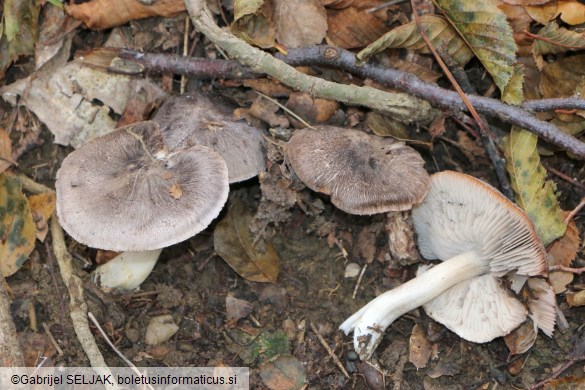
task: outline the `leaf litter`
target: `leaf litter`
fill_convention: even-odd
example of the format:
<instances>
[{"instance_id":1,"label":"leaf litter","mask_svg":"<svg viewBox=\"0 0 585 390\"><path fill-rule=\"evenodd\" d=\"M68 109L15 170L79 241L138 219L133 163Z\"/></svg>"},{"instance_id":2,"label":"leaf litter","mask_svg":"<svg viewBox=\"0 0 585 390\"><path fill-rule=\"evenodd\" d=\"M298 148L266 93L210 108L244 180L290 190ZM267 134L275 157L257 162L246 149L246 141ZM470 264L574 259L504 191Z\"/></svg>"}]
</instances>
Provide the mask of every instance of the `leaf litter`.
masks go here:
<instances>
[{"instance_id":1,"label":"leaf litter","mask_svg":"<svg viewBox=\"0 0 585 390\"><path fill-rule=\"evenodd\" d=\"M413 270L408 260L392 270L383 217L350 217L334 209L327 198L303 189L288 171L277 146L290 132L291 118L277 107L255 107L253 114L271 126L270 134L280 134L267 143L268 171L260 177L260 191L254 181L242 184L244 203L234 196L219 220L207 233L209 240L196 245L194 240L164 250L163 260L138 293L102 295L92 304L130 359L172 365L205 365L217 358L229 365L251 364L259 370L254 383L271 388L301 388L307 384L320 388L343 388L347 385L315 337L303 330L306 319L324 325L324 336L346 368L366 375L365 380L354 382L356 388L379 388L382 382L409 383L430 387L454 383L481 387L491 380L522 387L543 378L542 370L568 358L579 335L573 331L581 316L560 299L561 310L568 316L571 332L555 333L554 342L535 333L530 323L509 336L507 351L500 342L479 346L460 340L444 329L436 335L421 324L435 324L417 311L395 323L380 348L381 369L353 363L346 339L334 330L340 322L372 297L404 281ZM14 85L1 84L4 98L34 112L44 125L55 133L48 140L78 146L94 135L85 132L95 126L97 133L112 130L132 99L146 102L128 114L129 121L149 114L150 107L158 106L165 93L145 94L113 93L119 88L129 88L126 79L77 67L53 57L68 44L63 41L54 51L35 55L48 59L48 71L31 80L6 65ZM366 8L381 4L375 1L267 2L249 12L242 29L248 37L254 35L252 16L262 16L273 33L265 47L307 47L328 39L341 46L362 49L386 33L411 43L369 49L372 61L404 60L395 47L413 56L413 50L425 52L415 25L407 22L408 8L396 7L370 14ZM570 209L583 195L580 189L547 174L541 160L555 165L568 175L584 180L578 163L549 148L549 156L544 156L535 136L514 129L505 146L518 203L529 211L556 264L582 265L583 259L579 239L584 226L580 214L564 231L560 206ZM476 54L503 93L518 104L523 98L520 84L513 80L513 43L503 12L493 7L479 10L464 2L441 2L446 15L424 16L423 20L439 30L426 29L433 43L450 54L457 63L466 64ZM9 280L19 292L24 283L18 276L30 273L41 295L33 297L16 294L24 303L41 306L40 319L47 322L58 344L69 337L73 345L67 353L81 366L86 363L59 304L59 296L48 276L38 273L39 261L44 255L41 246L34 247L35 235L42 237L54 202L48 194L28 198L31 212L26 211L27 198L12 185L5 184L3 198L19 199L17 218L29 218L27 236L17 260L10 260L13 269L25 263L25 267ZM546 27L530 30L548 40L534 40L533 56L551 60L551 64L540 62L545 77L538 82L544 97L571 96L579 92L570 61L567 51L579 51L580 30L570 26L580 20L578 3L554 13L541 4L517 2ZM382 135L426 140L425 131L397 124L379 114L307 97L280 87L253 80L244 82L286 102L289 108L314 124L335 117L340 111L347 124ZM429 169L461 169L477 176L492 178L491 168L471 134L459 133L449 117L442 122L442 136L456 143L446 144L437 137L433 150L425 151ZM26 152L13 161L12 143L17 139L9 121L2 122L5 132L0 132L0 168L11 171L18 163L30 177L38 177L50 186L58 165L56 146L48 144L42 148L50 153ZM167 332L158 346L144 349L140 342L153 319L160 319L178 333ZM580 301L579 275L575 281L552 282L557 293L566 289L570 306ZM356 288L356 278L343 278L348 264L369 263L355 300L350 299ZM182 294L175 304L163 304L155 298L161 283L171 285ZM238 94L219 79L213 88L250 107L257 99ZM70 250L78 259L92 260L95 253L71 241ZM39 343L27 346L32 357L34 350L59 361L56 352ZM578 113L555 113L557 119L578 129ZM504 55L482 54L477 37L487 32L486 44ZM155 36L139 29L144 21L132 22L134 36L144 42ZM499 366L508 354L520 353L531 350L506 367ZM156 25L161 36L182 29L163 23ZM462 11L477 24L470 30L454 11ZM101 92L83 79L83 73L107 87ZM216 57L215 48L199 44L200 52ZM419 61L416 66L432 75L431 62ZM293 4L297 12L273 13L275 9ZM182 38L176 36L166 42L168 48L176 47ZM116 365L118 359L103 348L109 364ZM99 29L117 21L108 20L89 25ZM556 25L550 21L559 14L568 25ZM130 315L114 315L120 302ZM170 196L181 197L181 188L169 187ZM79 45L78 33L72 27L71 44ZM317 28L301 31L299 21ZM487 13L496 20L493 26L483 18ZM444 16L453 21L454 26L444 23ZM336 73L328 71L322 77L334 77ZM553 95L555 84L564 86ZM0 51L8 41L2 37ZM325 238L334 240L330 249ZM407 253L414 250L404 242ZM408 336L412 346L403 345ZM480 367L497 367L487 372ZM219 260L214 251L230 264ZM413 262L420 260L413 251ZM569 375L564 382L574 383ZM32 320L23 316L23 324ZM391 20L393 28L384 25Z\"/></svg>"}]
</instances>

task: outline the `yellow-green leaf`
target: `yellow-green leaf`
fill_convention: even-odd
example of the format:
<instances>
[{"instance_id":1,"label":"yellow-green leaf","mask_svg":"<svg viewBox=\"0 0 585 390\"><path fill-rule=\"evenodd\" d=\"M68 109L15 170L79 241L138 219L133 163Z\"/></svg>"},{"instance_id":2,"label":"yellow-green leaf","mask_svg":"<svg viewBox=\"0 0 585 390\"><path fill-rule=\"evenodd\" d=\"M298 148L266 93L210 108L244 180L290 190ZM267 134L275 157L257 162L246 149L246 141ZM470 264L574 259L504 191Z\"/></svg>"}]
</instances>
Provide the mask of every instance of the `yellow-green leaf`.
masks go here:
<instances>
[{"instance_id":1,"label":"yellow-green leaf","mask_svg":"<svg viewBox=\"0 0 585 390\"><path fill-rule=\"evenodd\" d=\"M511 180L512 186L516 194L516 203L523 208L534 223L537 231L546 245L564 234L566 226L563 222L564 218L555 194L556 186L554 182L545 180L546 172L540 162L540 157L537 151L537 145L538 137L530 132L514 127L511 132L505 150L505 154L507 162L507 167Z\"/></svg>"},{"instance_id":2,"label":"yellow-green leaf","mask_svg":"<svg viewBox=\"0 0 585 390\"><path fill-rule=\"evenodd\" d=\"M6 174L0 174L0 269L5 277L12 275L19 269L28 258L34 247L36 229L28 202L21 190L21 182L16 178Z\"/></svg>"},{"instance_id":3,"label":"yellow-green leaf","mask_svg":"<svg viewBox=\"0 0 585 390\"><path fill-rule=\"evenodd\" d=\"M246 41L262 48L270 48L274 46L275 38L275 30L267 15L271 15L268 9L269 4L265 4L264 0L235 0L234 5L234 20L231 27L233 33Z\"/></svg>"},{"instance_id":4,"label":"yellow-green leaf","mask_svg":"<svg viewBox=\"0 0 585 390\"><path fill-rule=\"evenodd\" d=\"M513 37L513 32L504 14L497 6L496 0L475 1L455 0L437 0L445 15L453 24L492 77L499 89L503 91L514 72L514 66L516 59L517 46Z\"/></svg>"},{"instance_id":5,"label":"yellow-green leaf","mask_svg":"<svg viewBox=\"0 0 585 390\"><path fill-rule=\"evenodd\" d=\"M474 55L465 42L448 22L444 18L434 15L423 15L420 19L423 30L435 48L442 52L446 51L449 56L460 65L465 65ZM402 48L419 51L423 53L429 53L429 49L423 39L415 22L410 22L391 30L365 48L356 55L358 59L364 61L373 55L389 48Z\"/></svg>"},{"instance_id":6,"label":"yellow-green leaf","mask_svg":"<svg viewBox=\"0 0 585 390\"><path fill-rule=\"evenodd\" d=\"M585 49L585 29L577 29L573 31L558 26L557 22L553 21L548 24L539 31L535 36L535 40L533 46L533 52L534 56L549 54L563 53L568 51L575 50Z\"/></svg>"},{"instance_id":7,"label":"yellow-green leaf","mask_svg":"<svg viewBox=\"0 0 585 390\"><path fill-rule=\"evenodd\" d=\"M226 215L217 225L214 232L214 245L216 253L223 258L234 271L247 280L258 282L276 282L279 270L280 261L277 253L271 243L262 241L255 242L249 228L249 224L253 217L252 213L246 208L242 200L235 198Z\"/></svg>"}]
</instances>

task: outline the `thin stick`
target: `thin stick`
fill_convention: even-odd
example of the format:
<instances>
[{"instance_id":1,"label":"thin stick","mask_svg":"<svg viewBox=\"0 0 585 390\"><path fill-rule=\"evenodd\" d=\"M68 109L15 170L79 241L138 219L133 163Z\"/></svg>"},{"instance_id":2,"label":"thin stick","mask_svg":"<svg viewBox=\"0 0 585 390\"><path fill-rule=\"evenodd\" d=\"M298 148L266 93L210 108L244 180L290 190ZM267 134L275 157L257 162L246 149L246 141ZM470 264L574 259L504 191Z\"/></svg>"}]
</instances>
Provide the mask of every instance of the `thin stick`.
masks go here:
<instances>
[{"instance_id":1,"label":"thin stick","mask_svg":"<svg viewBox=\"0 0 585 390\"><path fill-rule=\"evenodd\" d=\"M583 198L582 198L580 202L567 216L564 221L565 224L568 224L580 210L584 207L585 207L585 197Z\"/></svg>"},{"instance_id":2,"label":"thin stick","mask_svg":"<svg viewBox=\"0 0 585 390\"><path fill-rule=\"evenodd\" d=\"M336 356L334 352L328 345L326 341L311 322L309 322L309 324L312 330L315 334L322 345L325 348L329 355L334 361L337 366L348 379L350 377L348 373L337 356Z\"/></svg>"},{"instance_id":3,"label":"thin stick","mask_svg":"<svg viewBox=\"0 0 585 390\"><path fill-rule=\"evenodd\" d=\"M352 299L355 299L359 288L360 287L363 276L367 268L368 264L366 263L363 267L357 280L356 285L353 292Z\"/></svg>"},{"instance_id":4,"label":"thin stick","mask_svg":"<svg viewBox=\"0 0 585 390\"><path fill-rule=\"evenodd\" d=\"M95 317L91 312L88 312L88 317L96 327L106 342L123 361L131 368L133 372L139 376L143 375L133 363L124 355L118 350L108 337L104 331ZM154 390L153 386L147 385L149 389Z\"/></svg>"},{"instance_id":5,"label":"thin stick","mask_svg":"<svg viewBox=\"0 0 585 390\"><path fill-rule=\"evenodd\" d=\"M573 268L560 265L551 265L553 266L549 266L549 271L563 271L572 273L580 275L581 274L585 272L585 267L579 268Z\"/></svg>"},{"instance_id":6,"label":"thin stick","mask_svg":"<svg viewBox=\"0 0 585 390\"><path fill-rule=\"evenodd\" d=\"M189 39L190 21L189 16L185 16L185 27L183 47L183 57L187 57L189 50ZM187 78L185 74L181 76L180 87L180 94L184 94L187 82Z\"/></svg>"},{"instance_id":7,"label":"thin stick","mask_svg":"<svg viewBox=\"0 0 585 390\"><path fill-rule=\"evenodd\" d=\"M0 367L25 367L24 359L19 340L17 336L16 328L12 318L10 307L10 302L7 291L5 287L6 282L0 272Z\"/></svg>"},{"instance_id":8,"label":"thin stick","mask_svg":"<svg viewBox=\"0 0 585 390\"><path fill-rule=\"evenodd\" d=\"M111 371L107 365L97 345L89 327L86 315L87 311L87 305L84 299L81 279L73 273L72 260L70 255L67 251L63 231L57 220L56 216L54 213L51 219L51 230L53 249L54 255L57 261L63 281L67 289L70 300L70 315L75 333L95 372L100 375L112 375ZM118 385L105 385L109 389L118 389Z\"/></svg>"},{"instance_id":9,"label":"thin stick","mask_svg":"<svg viewBox=\"0 0 585 390\"><path fill-rule=\"evenodd\" d=\"M47 324L43 322L42 325L43 329L44 329L46 334L49 338L51 342L57 351L60 356L63 356L63 351L55 339Z\"/></svg>"}]
</instances>

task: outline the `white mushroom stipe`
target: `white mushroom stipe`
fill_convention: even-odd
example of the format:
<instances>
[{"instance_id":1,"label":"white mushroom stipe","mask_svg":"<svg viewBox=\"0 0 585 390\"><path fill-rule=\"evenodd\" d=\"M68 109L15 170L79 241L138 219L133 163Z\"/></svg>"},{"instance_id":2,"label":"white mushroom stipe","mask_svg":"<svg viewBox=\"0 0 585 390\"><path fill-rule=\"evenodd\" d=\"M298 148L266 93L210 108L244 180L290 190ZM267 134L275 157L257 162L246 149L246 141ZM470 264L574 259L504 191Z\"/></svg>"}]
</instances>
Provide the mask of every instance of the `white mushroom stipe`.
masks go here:
<instances>
[{"instance_id":1,"label":"white mushroom stipe","mask_svg":"<svg viewBox=\"0 0 585 390\"><path fill-rule=\"evenodd\" d=\"M432 176L427 197L413 209L413 223L418 235L418 244L421 254L428 259L439 259L445 261L404 284L379 296L345 321L340 328L347 334L354 331L354 346L362 359L370 358L386 328L398 317L422 305L430 316L442 323L467 340L482 342L507 334L521 323L527 315L524 307L507 293L496 278L510 274L533 276L546 274L545 251L532 223L523 211L509 201L491 186L470 176L453 172L441 172ZM476 335L481 324L487 327L484 335ZM477 297L473 303L467 300L468 296ZM495 296L484 293L491 290Z\"/></svg>"},{"instance_id":2,"label":"white mushroom stipe","mask_svg":"<svg viewBox=\"0 0 585 390\"><path fill-rule=\"evenodd\" d=\"M157 249L155 250L136 252L125 252L121 253L108 262L97 267L92 274L94 281L103 288L110 289L133 290L139 287L149 275L154 267L163 249Z\"/></svg>"},{"instance_id":3,"label":"white mushroom stipe","mask_svg":"<svg viewBox=\"0 0 585 390\"><path fill-rule=\"evenodd\" d=\"M339 328L347 334L354 331L354 348L363 357L369 358L379 343L386 328L399 317L419 307L456 284L466 280L483 274L489 271L489 266L475 251L469 251L437 265L428 271L392 290L383 293L346 320Z\"/></svg>"}]
</instances>

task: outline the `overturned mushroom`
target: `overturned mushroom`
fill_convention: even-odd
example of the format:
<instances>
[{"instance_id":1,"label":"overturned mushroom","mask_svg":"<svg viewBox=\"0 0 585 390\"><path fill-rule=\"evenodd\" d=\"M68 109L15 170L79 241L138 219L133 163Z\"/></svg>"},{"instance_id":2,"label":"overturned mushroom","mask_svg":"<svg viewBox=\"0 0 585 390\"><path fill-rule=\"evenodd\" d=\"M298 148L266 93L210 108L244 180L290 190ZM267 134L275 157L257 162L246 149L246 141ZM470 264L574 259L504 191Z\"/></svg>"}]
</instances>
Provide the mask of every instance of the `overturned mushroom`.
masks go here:
<instances>
[{"instance_id":1,"label":"overturned mushroom","mask_svg":"<svg viewBox=\"0 0 585 390\"><path fill-rule=\"evenodd\" d=\"M407 210L423 198L428 189L428 175L423 166L425 162L415 150L398 141L371 135L359 131L328 126L318 126L316 130L308 129L296 130L285 148L285 155L297 175L306 186L315 191L330 194L332 203L340 209L350 214L367 215L386 212Z\"/></svg>"},{"instance_id":2,"label":"overturned mushroom","mask_svg":"<svg viewBox=\"0 0 585 390\"><path fill-rule=\"evenodd\" d=\"M496 278L511 274L533 276L546 274L545 251L531 221L522 210L513 204L491 186L468 175L448 171L432 175L428 194L421 204L413 208L413 222L417 233L420 252L426 259L439 259L445 261L400 286L377 297L345 321L340 327L345 333L354 332L354 346L362 358L369 358L378 344L385 329L398 317L426 303L433 317L444 323L462 337L474 342L483 342L508 333L521 323L527 314L525 308L505 291Z\"/></svg>"},{"instance_id":3,"label":"overturned mushroom","mask_svg":"<svg viewBox=\"0 0 585 390\"><path fill-rule=\"evenodd\" d=\"M264 140L262 131L243 122L230 120L233 115L233 108L225 102L217 98L210 98L202 94L176 96L170 99L160 108L153 119L161 126L165 143L172 151L195 145L201 145L209 147L215 150L223 157L227 164L230 184L252 178L265 169L265 159L263 151Z\"/></svg>"},{"instance_id":4,"label":"overturned mushroom","mask_svg":"<svg viewBox=\"0 0 585 390\"><path fill-rule=\"evenodd\" d=\"M219 213L227 199L229 184L226 164L218 153L204 146L195 146L170 152L166 149L158 123L145 121L121 128L91 141L67 156L57 174L57 213L60 222L67 232L79 242L92 247L118 251L143 251L159 249L187 239L205 229Z\"/></svg>"}]
</instances>

